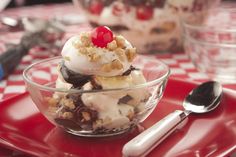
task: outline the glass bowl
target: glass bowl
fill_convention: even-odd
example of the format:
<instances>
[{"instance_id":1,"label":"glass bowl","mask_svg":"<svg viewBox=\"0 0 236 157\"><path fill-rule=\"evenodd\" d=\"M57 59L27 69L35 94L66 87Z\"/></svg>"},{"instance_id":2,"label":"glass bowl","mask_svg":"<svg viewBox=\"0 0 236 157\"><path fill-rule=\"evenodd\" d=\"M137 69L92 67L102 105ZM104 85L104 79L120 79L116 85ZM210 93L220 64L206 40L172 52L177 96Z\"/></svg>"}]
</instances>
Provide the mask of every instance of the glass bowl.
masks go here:
<instances>
[{"instance_id":1,"label":"glass bowl","mask_svg":"<svg viewBox=\"0 0 236 157\"><path fill-rule=\"evenodd\" d=\"M208 14L204 22L200 24L199 23L193 24L183 21L184 35L184 43L185 51L188 55L195 66L199 71L204 73L208 75L210 79L216 80L224 84L236 83L236 44L236 23L234 22L236 18L236 9L232 8L225 8L223 3L221 8L209 10Z\"/></svg>"},{"instance_id":2,"label":"glass bowl","mask_svg":"<svg viewBox=\"0 0 236 157\"><path fill-rule=\"evenodd\" d=\"M137 57L133 65L136 68L141 70L146 80L146 83L140 84L130 87L120 87L118 84L118 88L89 90L74 89L64 90L66 89L55 88L57 77L57 67L63 58L57 57L55 58L50 58L33 64L24 70L23 75L27 88L33 101L44 116L52 123L57 126L74 135L90 137L101 137L117 135L123 133L132 129L139 123L145 120L153 111L162 97L170 72L169 67L165 64L158 60L144 59L146 57ZM94 103L98 103L99 107L94 107L95 105L87 103L90 100L96 100Z\"/></svg>"},{"instance_id":3,"label":"glass bowl","mask_svg":"<svg viewBox=\"0 0 236 157\"><path fill-rule=\"evenodd\" d=\"M182 31L181 27L180 20L181 19L187 20L194 23L202 21L204 19L205 13L208 9L213 7L218 4L220 0L127 0L73 0L74 4L79 7L83 8L84 12L90 23L94 27L101 25L105 25L112 29L115 32L122 35L136 47L139 53L152 53L171 52L182 51Z\"/></svg>"}]
</instances>

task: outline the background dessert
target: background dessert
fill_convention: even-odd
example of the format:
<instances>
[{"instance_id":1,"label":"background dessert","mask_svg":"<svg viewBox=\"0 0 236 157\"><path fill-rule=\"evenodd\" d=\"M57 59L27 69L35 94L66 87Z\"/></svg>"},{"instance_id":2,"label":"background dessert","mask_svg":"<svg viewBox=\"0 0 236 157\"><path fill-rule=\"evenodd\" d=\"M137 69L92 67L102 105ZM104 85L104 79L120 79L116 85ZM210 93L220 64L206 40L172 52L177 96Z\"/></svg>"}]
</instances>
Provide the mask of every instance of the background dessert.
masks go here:
<instances>
[{"instance_id":1,"label":"background dessert","mask_svg":"<svg viewBox=\"0 0 236 157\"><path fill-rule=\"evenodd\" d=\"M75 4L79 2L84 9L85 13L89 20L92 26L96 27L100 25L105 25L109 26L112 30L117 32L122 35L136 47L139 53L154 53L166 51L179 51L182 47L182 32L180 20L182 19L187 20L194 22L198 21L202 21L204 16L209 8L217 3L220 0L131 0L127 1L121 0L116 1L110 0L88 0L80 1L74 0Z\"/></svg>"}]
</instances>

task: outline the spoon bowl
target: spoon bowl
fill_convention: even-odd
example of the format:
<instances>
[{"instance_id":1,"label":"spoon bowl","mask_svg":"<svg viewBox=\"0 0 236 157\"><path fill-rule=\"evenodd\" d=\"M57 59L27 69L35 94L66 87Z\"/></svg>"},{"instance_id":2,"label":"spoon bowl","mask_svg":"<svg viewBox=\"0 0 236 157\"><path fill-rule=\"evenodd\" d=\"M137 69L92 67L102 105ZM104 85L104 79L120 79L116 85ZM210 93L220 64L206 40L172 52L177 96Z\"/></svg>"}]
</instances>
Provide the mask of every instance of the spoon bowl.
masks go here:
<instances>
[{"instance_id":1,"label":"spoon bowl","mask_svg":"<svg viewBox=\"0 0 236 157\"><path fill-rule=\"evenodd\" d=\"M221 99L222 92L222 88L220 82L210 81L200 85L196 88L191 91L185 99L183 103L183 106L186 112L188 111L190 114L191 112L198 113L205 113L209 112L213 110L218 106Z\"/></svg>"}]
</instances>

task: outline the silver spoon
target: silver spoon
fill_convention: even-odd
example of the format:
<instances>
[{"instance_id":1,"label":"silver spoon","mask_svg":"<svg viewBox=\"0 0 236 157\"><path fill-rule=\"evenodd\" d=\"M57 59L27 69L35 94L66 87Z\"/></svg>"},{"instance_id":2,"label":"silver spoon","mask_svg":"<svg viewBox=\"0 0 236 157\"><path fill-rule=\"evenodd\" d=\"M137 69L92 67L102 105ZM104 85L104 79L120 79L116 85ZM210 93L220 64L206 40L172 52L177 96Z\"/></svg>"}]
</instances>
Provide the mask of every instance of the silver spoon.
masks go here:
<instances>
[{"instance_id":1,"label":"silver spoon","mask_svg":"<svg viewBox=\"0 0 236 157\"><path fill-rule=\"evenodd\" d=\"M202 84L197 87L198 88L193 89L185 99L183 103L184 111L177 110L174 112L168 115L163 119L155 124L151 127L144 131L140 134L124 145L122 152L125 157L131 156L134 157L138 157L145 156L153 149L172 133L177 129L182 127L187 121L187 116L191 113L206 113L215 109L220 103L222 95L222 87L220 83L214 81L210 81Z\"/></svg>"}]
</instances>

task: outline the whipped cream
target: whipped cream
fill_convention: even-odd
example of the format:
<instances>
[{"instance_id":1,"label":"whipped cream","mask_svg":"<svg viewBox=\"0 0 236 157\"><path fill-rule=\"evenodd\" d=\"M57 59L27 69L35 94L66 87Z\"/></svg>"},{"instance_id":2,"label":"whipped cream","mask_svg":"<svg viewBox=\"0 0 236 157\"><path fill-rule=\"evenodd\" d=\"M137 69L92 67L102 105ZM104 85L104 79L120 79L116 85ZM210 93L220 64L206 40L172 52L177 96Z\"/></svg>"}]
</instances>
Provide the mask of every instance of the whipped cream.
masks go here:
<instances>
[{"instance_id":1,"label":"whipped cream","mask_svg":"<svg viewBox=\"0 0 236 157\"><path fill-rule=\"evenodd\" d=\"M93 52L87 55L82 53L80 49L76 47L76 44L82 44L80 39L82 35L77 35L79 36L74 36L69 39L65 44L62 50L61 54L64 59L65 66L69 69L77 73L85 75L89 75L110 76L114 76L121 75L130 68L131 64L131 63L126 56L122 60L120 57L116 52L105 48L94 47L93 46L91 51L93 51ZM120 69L114 69L109 72L103 70L102 67L103 65L111 63L116 60L117 60L122 64L122 68ZM94 55L94 54L99 57L99 59L95 61L91 61L91 59L87 56L90 55ZM125 41L125 50L129 48L132 48L132 46L128 41L123 38Z\"/></svg>"}]
</instances>

